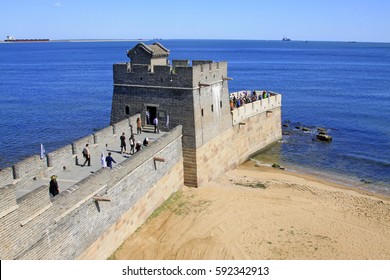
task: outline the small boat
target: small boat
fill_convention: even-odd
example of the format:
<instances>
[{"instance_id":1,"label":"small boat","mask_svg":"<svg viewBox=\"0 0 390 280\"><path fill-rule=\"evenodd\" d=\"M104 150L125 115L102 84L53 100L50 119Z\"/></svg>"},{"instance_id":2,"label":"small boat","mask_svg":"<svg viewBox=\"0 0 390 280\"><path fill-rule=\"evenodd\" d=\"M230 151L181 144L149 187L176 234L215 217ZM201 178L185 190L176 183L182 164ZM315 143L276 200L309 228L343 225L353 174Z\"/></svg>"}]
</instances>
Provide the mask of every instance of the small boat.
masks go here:
<instances>
[{"instance_id":1,"label":"small boat","mask_svg":"<svg viewBox=\"0 0 390 280\"><path fill-rule=\"evenodd\" d=\"M7 36L7 39L3 41L6 42L17 42L15 43L20 42L47 42L50 40L48 39L16 39L12 36Z\"/></svg>"},{"instance_id":2,"label":"small boat","mask_svg":"<svg viewBox=\"0 0 390 280\"><path fill-rule=\"evenodd\" d=\"M283 41L291 41L291 39L287 37L283 37L282 40Z\"/></svg>"}]
</instances>

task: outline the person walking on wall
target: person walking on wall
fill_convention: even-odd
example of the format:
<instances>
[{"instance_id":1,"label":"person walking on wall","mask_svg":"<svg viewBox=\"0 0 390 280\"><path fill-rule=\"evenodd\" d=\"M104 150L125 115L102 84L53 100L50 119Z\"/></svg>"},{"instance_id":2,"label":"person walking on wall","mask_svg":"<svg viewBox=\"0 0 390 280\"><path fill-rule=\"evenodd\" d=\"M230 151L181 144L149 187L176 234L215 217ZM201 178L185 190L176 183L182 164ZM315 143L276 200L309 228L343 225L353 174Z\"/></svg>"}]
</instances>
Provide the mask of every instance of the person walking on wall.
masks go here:
<instances>
[{"instance_id":1,"label":"person walking on wall","mask_svg":"<svg viewBox=\"0 0 390 280\"><path fill-rule=\"evenodd\" d=\"M121 145L120 143L121 150L121 154L123 154L123 152L126 152L126 140L125 133L122 133L121 137L120 135L120 139Z\"/></svg>"},{"instance_id":2,"label":"person walking on wall","mask_svg":"<svg viewBox=\"0 0 390 280\"><path fill-rule=\"evenodd\" d=\"M135 150L134 151L135 145L135 141L134 136L132 133L129 139L130 147L130 154L134 154Z\"/></svg>"},{"instance_id":3,"label":"person walking on wall","mask_svg":"<svg viewBox=\"0 0 390 280\"><path fill-rule=\"evenodd\" d=\"M101 166L102 168L106 168L107 166L104 153L102 150L100 159L101 161Z\"/></svg>"},{"instance_id":4,"label":"person walking on wall","mask_svg":"<svg viewBox=\"0 0 390 280\"><path fill-rule=\"evenodd\" d=\"M154 127L154 133L159 133L158 123L158 119L156 116L153 121Z\"/></svg>"},{"instance_id":5,"label":"person walking on wall","mask_svg":"<svg viewBox=\"0 0 390 280\"><path fill-rule=\"evenodd\" d=\"M106 158L107 168L108 166L111 170L113 168L112 164L113 162L116 163L116 162L111 156L111 152L109 152L107 157Z\"/></svg>"},{"instance_id":6,"label":"person walking on wall","mask_svg":"<svg viewBox=\"0 0 390 280\"><path fill-rule=\"evenodd\" d=\"M137 122L136 120L137 124L137 135L142 133L142 122L140 118L137 118Z\"/></svg>"},{"instance_id":7,"label":"person walking on wall","mask_svg":"<svg viewBox=\"0 0 390 280\"><path fill-rule=\"evenodd\" d=\"M91 166L90 161L91 158L89 148L89 144L86 144L86 145L82 152L83 156L85 159L85 161L83 165L81 166L85 166L86 163L88 163L88 166Z\"/></svg>"},{"instance_id":8,"label":"person walking on wall","mask_svg":"<svg viewBox=\"0 0 390 280\"><path fill-rule=\"evenodd\" d=\"M52 177L51 175L51 179L49 185L49 192L53 197L59 194L59 190L58 183L56 180L57 176L53 175Z\"/></svg>"}]
</instances>

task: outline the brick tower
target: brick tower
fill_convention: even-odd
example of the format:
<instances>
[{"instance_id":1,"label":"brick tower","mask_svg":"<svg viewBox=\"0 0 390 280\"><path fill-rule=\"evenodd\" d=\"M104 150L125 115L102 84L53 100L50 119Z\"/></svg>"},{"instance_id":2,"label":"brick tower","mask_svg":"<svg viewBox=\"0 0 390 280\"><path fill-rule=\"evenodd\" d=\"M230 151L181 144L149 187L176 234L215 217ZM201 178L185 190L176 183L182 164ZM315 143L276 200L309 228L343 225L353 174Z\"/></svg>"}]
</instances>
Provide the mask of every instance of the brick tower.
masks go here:
<instances>
[{"instance_id":1,"label":"brick tower","mask_svg":"<svg viewBox=\"0 0 390 280\"><path fill-rule=\"evenodd\" d=\"M114 87L111 118L111 124L137 113L141 114L143 123L146 124L146 111L149 111L151 118L158 117L161 130L169 130L179 124L183 125L183 142L184 176L186 185L197 187L199 177L197 163L197 150L232 126L232 118L230 113L227 76L227 63L199 60L173 60L171 65L168 60L170 51L157 42L151 45L140 43L126 53L131 62L114 64Z\"/></svg>"}]
</instances>

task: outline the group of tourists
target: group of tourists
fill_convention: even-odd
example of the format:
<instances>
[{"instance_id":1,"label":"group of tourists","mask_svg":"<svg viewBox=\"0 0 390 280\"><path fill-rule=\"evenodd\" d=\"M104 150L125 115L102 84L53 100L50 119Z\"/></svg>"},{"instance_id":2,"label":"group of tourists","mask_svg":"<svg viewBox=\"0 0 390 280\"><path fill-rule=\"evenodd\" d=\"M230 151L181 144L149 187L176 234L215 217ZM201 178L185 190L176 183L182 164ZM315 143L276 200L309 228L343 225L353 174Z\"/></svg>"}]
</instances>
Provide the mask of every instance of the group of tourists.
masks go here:
<instances>
[{"instance_id":1,"label":"group of tourists","mask_svg":"<svg viewBox=\"0 0 390 280\"><path fill-rule=\"evenodd\" d=\"M237 96L233 94L231 95L230 100L230 107L232 111L234 108L238 108L244 105L245 104L251 103L260 100L265 99L269 97L274 95L275 94L265 91L260 92L262 93L258 93L255 91L243 91L245 92L241 92L237 93Z\"/></svg>"},{"instance_id":2,"label":"group of tourists","mask_svg":"<svg viewBox=\"0 0 390 280\"><path fill-rule=\"evenodd\" d=\"M138 117L136 121L137 125L137 135L140 134L142 134L142 123L141 118ZM159 121L157 117L156 116L153 120L154 129L154 133L158 134L159 132ZM147 121L148 126L150 123L150 114L148 110L146 113Z\"/></svg>"}]
</instances>

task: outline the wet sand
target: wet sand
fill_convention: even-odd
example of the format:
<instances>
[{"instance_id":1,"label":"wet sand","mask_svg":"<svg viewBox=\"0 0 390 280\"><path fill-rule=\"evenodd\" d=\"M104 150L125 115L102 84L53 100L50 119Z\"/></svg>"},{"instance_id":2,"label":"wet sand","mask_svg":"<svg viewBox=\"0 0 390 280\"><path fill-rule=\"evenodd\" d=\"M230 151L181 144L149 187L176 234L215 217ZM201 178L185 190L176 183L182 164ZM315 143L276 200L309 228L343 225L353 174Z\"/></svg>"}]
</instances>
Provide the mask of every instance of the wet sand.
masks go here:
<instances>
[{"instance_id":1,"label":"wet sand","mask_svg":"<svg viewBox=\"0 0 390 280\"><path fill-rule=\"evenodd\" d=\"M236 169L228 172L206 186L201 188L184 188L175 194L154 213L145 224L126 240L111 258L118 259L254 259L390 259L390 198L339 185L310 176L292 173L268 167L259 167L253 162L247 162Z\"/></svg>"}]
</instances>

